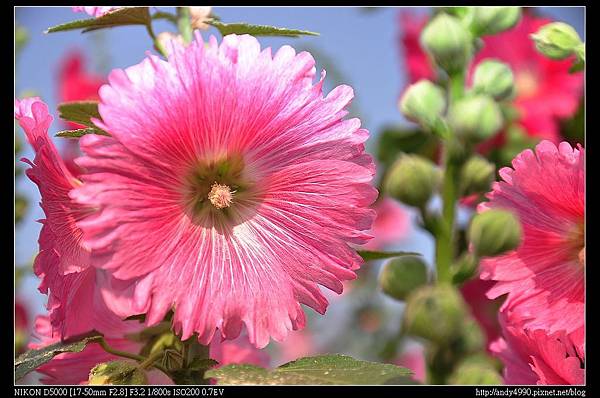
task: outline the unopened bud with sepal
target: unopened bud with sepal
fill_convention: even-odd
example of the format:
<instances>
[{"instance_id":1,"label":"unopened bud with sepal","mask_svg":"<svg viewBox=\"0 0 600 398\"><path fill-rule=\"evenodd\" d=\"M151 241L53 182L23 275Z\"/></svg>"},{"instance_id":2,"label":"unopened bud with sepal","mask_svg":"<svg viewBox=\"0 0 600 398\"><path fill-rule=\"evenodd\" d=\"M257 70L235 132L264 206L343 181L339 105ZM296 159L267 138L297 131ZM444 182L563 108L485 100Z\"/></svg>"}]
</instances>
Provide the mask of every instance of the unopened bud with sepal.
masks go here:
<instances>
[{"instance_id":1,"label":"unopened bud with sepal","mask_svg":"<svg viewBox=\"0 0 600 398\"><path fill-rule=\"evenodd\" d=\"M514 76L510 67L506 64L493 59L486 59L476 66L473 78L473 89L475 93L482 94L487 94L496 100L501 101L510 98L514 93Z\"/></svg>"},{"instance_id":2,"label":"unopened bud with sepal","mask_svg":"<svg viewBox=\"0 0 600 398\"><path fill-rule=\"evenodd\" d=\"M467 28L461 23L460 19L442 12L434 17L427 25L421 33L420 42L422 46L433 59L437 65L444 69L447 73L452 74L464 70L469 63L473 55L473 38Z\"/></svg>"},{"instance_id":3,"label":"unopened bud with sepal","mask_svg":"<svg viewBox=\"0 0 600 398\"><path fill-rule=\"evenodd\" d=\"M424 286L412 292L407 299L403 322L403 328L408 334L426 339L439 344L447 344L460 335L467 312L466 305L459 292L453 286L445 285Z\"/></svg>"},{"instance_id":4,"label":"unopened bud with sepal","mask_svg":"<svg viewBox=\"0 0 600 398\"><path fill-rule=\"evenodd\" d=\"M448 122L453 132L458 135L471 142L476 143L483 141L491 137L499 131L503 123L502 115L499 107L493 99L486 95L472 95L461 99L451 106L448 115Z\"/></svg>"},{"instance_id":5,"label":"unopened bud with sepal","mask_svg":"<svg viewBox=\"0 0 600 398\"><path fill-rule=\"evenodd\" d=\"M508 211L497 209L491 209L475 215L471 221L468 232L468 238L478 256L496 256L506 252L517 248L520 243L522 234L522 227L517 217L512 213Z\"/></svg>"},{"instance_id":6,"label":"unopened bud with sepal","mask_svg":"<svg viewBox=\"0 0 600 398\"><path fill-rule=\"evenodd\" d=\"M385 263L379 278L379 283L383 292L389 296L398 300L405 300L408 295L414 290L419 287L426 284L428 280L428 273L427 266L420 256L404 256L392 259Z\"/></svg>"},{"instance_id":7,"label":"unopened bud with sepal","mask_svg":"<svg viewBox=\"0 0 600 398\"><path fill-rule=\"evenodd\" d=\"M444 112L446 108L446 101L444 91L429 80L422 79L408 87L402 96L399 102L399 110L409 119L420 124L428 130L433 129Z\"/></svg>"},{"instance_id":8,"label":"unopened bud with sepal","mask_svg":"<svg viewBox=\"0 0 600 398\"><path fill-rule=\"evenodd\" d=\"M384 183L386 192L391 196L400 201L411 206L419 207L425 205L432 195L437 187L439 178L439 173L435 165L427 159L417 155L411 154L404 154L391 166Z\"/></svg>"},{"instance_id":9,"label":"unopened bud with sepal","mask_svg":"<svg viewBox=\"0 0 600 398\"><path fill-rule=\"evenodd\" d=\"M477 36L493 35L510 29L518 23L521 17L521 7L491 6L489 7L473 7L472 12L469 16L471 32Z\"/></svg>"},{"instance_id":10,"label":"unopened bud with sepal","mask_svg":"<svg viewBox=\"0 0 600 398\"><path fill-rule=\"evenodd\" d=\"M469 158L463 165L461 169L460 179L461 189L461 194L465 196L476 193L486 192L490 190L490 186L495 176L495 166L484 158L480 156L476 155Z\"/></svg>"},{"instance_id":11,"label":"unopened bud with sepal","mask_svg":"<svg viewBox=\"0 0 600 398\"><path fill-rule=\"evenodd\" d=\"M561 22L553 22L543 26L535 33L531 35L537 49L542 54L552 59L561 60L567 58L581 49L582 42L576 30L568 24Z\"/></svg>"}]
</instances>

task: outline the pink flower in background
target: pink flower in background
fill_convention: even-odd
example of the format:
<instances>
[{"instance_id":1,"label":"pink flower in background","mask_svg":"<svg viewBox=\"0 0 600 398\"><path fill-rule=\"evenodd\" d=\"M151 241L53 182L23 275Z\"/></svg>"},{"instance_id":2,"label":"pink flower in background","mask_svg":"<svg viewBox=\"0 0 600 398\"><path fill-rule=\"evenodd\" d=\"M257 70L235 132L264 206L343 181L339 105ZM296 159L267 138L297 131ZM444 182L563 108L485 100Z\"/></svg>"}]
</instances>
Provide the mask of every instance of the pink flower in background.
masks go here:
<instances>
[{"instance_id":1,"label":"pink flower in background","mask_svg":"<svg viewBox=\"0 0 600 398\"><path fill-rule=\"evenodd\" d=\"M89 100L99 100L98 91L101 85L104 84L104 79L97 75L88 72L85 67L85 60L83 55L80 51L74 50L66 55L61 61L60 70L58 81L58 96L60 102L82 101ZM79 148L77 140L64 140L62 153L66 166L75 177L83 171L74 163L74 159L80 155ZM78 129L86 127L73 122L64 122L68 129Z\"/></svg>"},{"instance_id":2,"label":"pink flower in background","mask_svg":"<svg viewBox=\"0 0 600 398\"><path fill-rule=\"evenodd\" d=\"M422 79L435 80L436 74L426 53L421 49L420 40L420 36L421 32L429 20L429 14L419 14L403 11L398 14L398 22L401 28L400 41L400 51L403 56L410 84Z\"/></svg>"},{"instance_id":3,"label":"pink flower in background","mask_svg":"<svg viewBox=\"0 0 600 398\"><path fill-rule=\"evenodd\" d=\"M15 350L16 354L20 354L25 351L26 347L27 340L30 333L30 324L28 311L26 307L21 300L15 298L14 319L15 345Z\"/></svg>"},{"instance_id":4,"label":"pink flower in background","mask_svg":"<svg viewBox=\"0 0 600 398\"><path fill-rule=\"evenodd\" d=\"M174 307L173 327L186 340L196 331L202 344L210 343L217 328L225 339L237 338L245 324L250 342L261 349L271 337L280 342L290 330L304 327L303 303L324 314L328 304L318 284L341 294L343 280L353 279L362 260L348 244L366 244L375 212L369 208L378 192L369 184L376 170L370 156L363 151L368 134L357 119L343 120L354 92L347 86L339 86L323 98L322 79L314 85L315 61L308 52L297 53L287 45L272 55L270 48L262 51L257 40L250 36L227 35L220 45L212 36L206 47L199 34L188 48L175 44L168 62L153 56L126 70L114 70L100 92L102 121L95 122L112 136L86 135L79 141L85 156L77 162L87 170L73 196L83 205L96 208L98 212L77 224L84 230L86 244L93 250L93 264L130 283L134 312L147 314L147 324L157 324Z\"/></svg>"},{"instance_id":5,"label":"pink flower in background","mask_svg":"<svg viewBox=\"0 0 600 398\"><path fill-rule=\"evenodd\" d=\"M419 345L410 348L404 351L400 356L394 363L400 366L406 367L414 372L412 378L416 381L421 383L425 383L426 379L426 364L425 355L423 347Z\"/></svg>"},{"instance_id":6,"label":"pink flower in background","mask_svg":"<svg viewBox=\"0 0 600 398\"><path fill-rule=\"evenodd\" d=\"M92 100L99 100L98 90L105 81L101 76L93 74L87 71L85 65L85 59L83 54L77 50L73 50L66 54L61 61L59 76L59 98L61 102ZM82 128L82 125L69 122L78 128Z\"/></svg>"},{"instance_id":7,"label":"pink flower in background","mask_svg":"<svg viewBox=\"0 0 600 398\"><path fill-rule=\"evenodd\" d=\"M520 113L518 123L532 136L548 139L557 144L560 140L559 120L573 116L577 110L583 91L583 73L570 74L569 70L573 60L558 61L549 59L538 52L529 36L538 31L540 27L554 21L550 19L536 17L526 12L517 26L511 30L495 35L484 37L484 46L475 59L473 65L486 58L495 58L508 64L513 71L515 78L516 96L514 100L514 104Z\"/></svg>"},{"instance_id":8,"label":"pink flower in background","mask_svg":"<svg viewBox=\"0 0 600 398\"><path fill-rule=\"evenodd\" d=\"M100 363L116 360L124 360L123 358L108 353L97 343L90 343L80 353L63 353L56 356L51 360L35 370L42 374L41 383L46 384L64 384L83 385L88 384L89 373L94 366ZM35 331L34 335L40 342L28 344L30 349L39 349L59 341L62 336L52 335L52 329L48 316L37 316L35 323ZM111 334L119 337L106 338L107 344L114 349L136 353L142 348L140 343L125 339L123 330L115 329ZM148 384L173 384L170 378L158 370L153 369L148 374ZM126 328L127 333L133 332L131 328Z\"/></svg>"},{"instance_id":9,"label":"pink flower in background","mask_svg":"<svg viewBox=\"0 0 600 398\"><path fill-rule=\"evenodd\" d=\"M25 173L38 186L41 196L41 206L44 211L46 218L40 221L43 225L40 233L39 242L40 251L34 262L34 273L42 279L38 290L49 295L47 307L55 332L67 337L87 332L93 329L103 331L121 320L108 310L100 295L101 284L96 283L97 274L104 272L90 267L90 252L82 241L82 232L75 224L90 213L90 209L71 200L69 194L72 189L82 184L68 170L48 134L48 130L52 120L46 104L36 97L15 101L15 116L36 153L34 160L22 159L31 166Z\"/></svg>"},{"instance_id":10,"label":"pink flower in background","mask_svg":"<svg viewBox=\"0 0 600 398\"><path fill-rule=\"evenodd\" d=\"M277 358L278 366L298 359L304 357L318 355L318 350L312 334L309 330L305 329L304 330L291 332L286 339L286 340L276 345L278 349L278 356Z\"/></svg>"},{"instance_id":11,"label":"pink flower in background","mask_svg":"<svg viewBox=\"0 0 600 398\"><path fill-rule=\"evenodd\" d=\"M490 346L490 350L501 359L504 365L504 380L506 384L540 384L549 385L584 384L585 371L584 366L585 358L576 348L572 335L567 335L564 330L551 333L541 329L524 329L521 323L512 319L507 310L499 313L504 338L500 338Z\"/></svg>"},{"instance_id":12,"label":"pink flower in background","mask_svg":"<svg viewBox=\"0 0 600 398\"><path fill-rule=\"evenodd\" d=\"M381 250L386 246L397 242L403 239L409 231L410 225L410 218L408 213L397 201L386 197L381 200L377 201L373 206L377 214L372 226L371 233L374 238L362 247L368 250Z\"/></svg>"},{"instance_id":13,"label":"pink flower in background","mask_svg":"<svg viewBox=\"0 0 600 398\"><path fill-rule=\"evenodd\" d=\"M515 75L516 96L513 102L520 114L518 123L532 136L548 139L556 143L560 142L559 129L559 120L573 116L576 111L583 92L583 73L569 74L572 60L557 61L548 59L539 53L529 35L536 32L540 27L553 21L546 18L538 18L525 11L519 24L512 29L498 34L483 37L484 47L476 54L471 72L476 64L485 58L494 58L509 64ZM406 66L410 82L415 82L421 78L435 79L435 74L432 64L419 44L419 35L429 17L402 12L399 17L403 33L401 41L406 60ZM501 135L492 139L498 145L502 144Z\"/></svg>"},{"instance_id":14,"label":"pink flower in background","mask_svg":"<svg viewBox=\"0 0 600 398\"><path fill-rule=\"evenodd\" d=\"M504 168L499 171L503 181L494 183L492 192L486 195L490 201L480 204L479 212L492 208L502 208L514 212L519 218L523 228L523 241L517 249L500 256L485 258L481 261L481 279L497 281L488 293L488 297L493 298L509 294L503 308L510 307L528 329L543 329L551 333L561 330L571 333L583 327L584 317L584 278L585 264L584 219L585 199L584 150L579 146L574 150L566 141L557 146L548 141L542 141L533 151L528 149L519 154L512 162L513 168ZM582 347L583 339L577 344Z\"/></svg>"},{"instance_id":15,"label":"pink flower in background","mask_svg":"<svg viewBox=\"0 0 600 398\"><path fill-rule=\"evenodd\" d=\"M110 12L123 7L111 6L76 6L72 7L73 12L79 13L82 12L87 13L87 14L96 18L103 16Z\"/></svg>"},{"instance_id":16,"label":"pink flower in background","mask_svg":"<svg viewBox=\"0 0 600 398\"><path fill-rule=\"evenodd\" d=\"M210 358L219 362L219 367L231 364L250 364L262 367L268 367L270 362L270 357L266 351L258 349L250 343L246 335L241 335L232 340L223 340L221 336L215 335L210 345L209 352Z\"/></svg>"},{"instance_id":17,"label":"pink flower in background","mask_svg":"<svg viewBox=\"0 0 600 398\"><path fill-rule=\"evenodd\" d=\"M463 284L460 289L461 293L469 307L473 316L485 332L488 344L497 339L500 335L498 319L498 311L501 305L503 298L497 298L493 300L489 299L486 295L487 291L496 284L494 282L475 278Z\"/></svg>"}]
</instances>

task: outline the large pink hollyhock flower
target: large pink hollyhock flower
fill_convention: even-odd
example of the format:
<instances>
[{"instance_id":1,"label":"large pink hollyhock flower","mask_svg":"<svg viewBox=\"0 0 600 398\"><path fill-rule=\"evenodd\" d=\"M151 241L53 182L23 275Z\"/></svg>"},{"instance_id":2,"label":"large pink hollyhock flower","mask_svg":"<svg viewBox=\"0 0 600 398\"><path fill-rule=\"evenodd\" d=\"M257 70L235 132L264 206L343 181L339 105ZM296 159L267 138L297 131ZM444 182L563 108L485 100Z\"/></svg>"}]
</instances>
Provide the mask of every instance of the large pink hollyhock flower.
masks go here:
<instances>
[{"instance_id":1,"label":"large pink hollyhock flower","mask_svg":"<svg viewBox=\"0 0 600 398\"><path fill-rule=\"evenodd\" d=\"M105 283L98 283L97 279L110 282L110 276L105 276L105 271L90 267L90 252L82 241L82 232L75 223L90 213L90 209L74 202L69 196L70 190L82 184L68 170L48 134L48 130L52 120L47 105L37 98L28 98L23 100L15 100L15 116L26 135L36 154L33 161L22 159L31 166L25 173L38 186L41 196L41 206L44 211L46 218L40 221L42 225L39 240L40 251L34 262L34 273L42 279L38 290L49 295L47 306L55 332L65 337L80 334L95 329L103 332L110 329L115 322L119 323L120 319L107 308L99 289Z\"/></svg>"},{"instance_id":2,"label":"large pink hollyhock flower","mask_svg":"<svg viewBox=\"0 0 600 398\"><path fill-rule=\"evenodd\" d=\"M585 358L576 348L572 335L566 334L564 330L551 333L542 329L524 329L520 322L514 322L508 311L502 311L500 317L503 337L491 344L490 350L504 362L504 380L506 384L541 384L548 385L584 384L585 370Z\"/></svg>"},{"instance_id":3,"label":"large pink hollyhock flower","mask_svg":"<svg viewBox=\"0 0 600 398\"><path fill-rule=\"evenodd\" d=\"M504 168L499 171L503 181L494 183L492 192L486 195L490 202L482 203L478 209L482 211L492 208L504 208L518 215L523 228L523 241L517 249L497 257L484 258L481 263L481 279L497 281L487 294L491 299L508 293L508 297L503 307L508 307L523 320L524 326L530 329L547 329L550 333L564 329L568 334L582 327L584 320L584 273L585 269L584 216L585 203L584 150L579 146L575 150L565 141L557 147L549 141L542 141L533 151L528 149L519 154L512 162L513 168Z\"/></svg>"},{"instance_id":4,"label":"large pink hollyhock flower","mask_svg":"<svg viewBox=\"0 0 600 398\"><path fill-rule=\"evenodd\" d=\"M376 172L371 157L363 151L368 131L360 128L359 119L343 120L354 91L348 86L340 86L323 98L322 79L314 86L315 62L308 52L297 53L287 45L272 56L270 48L262 51L255 37L227 35L220 45L213 36L206 46L199 35L187 48L175 43L168 63L153 56L126 70L113 70L108 83L100 89L102 122L95 122L113 136L86 135L79 141L85 155L78 163L88 170L82 177L84 184L73 192L79 203L98 209L97 213L78 223L93 254L92 264L110 271L114 277L130 282L135 312L147 313L147 323L155 324L174 308L173 327L185 340L197 331L201 343L209 344L218 328L223 338L236 338L245 323L251 343L262 349L272 337L280 342L290 330L303 327L305 320L301 302L324 314L328 303L317 285L342 293L342 280L353 279L362 261L350 244L366 244L375 213L370 207L378 193L369 183Z\"/></svg>"},{"instance_id":5,"label":"large pink hollyhock flower","mask_svg":"<svg viewBox=\"0 0 600 398\"><path fill-rule=\"evenodd\" d=\"M246 335L241 335L233 340L224 340L216 334L209 346L209 357L219 362L219 367L231 364L250 364L268 368L270 361L270 356L266 351L258 349L250 343Z\"/></svg>"},{"instance_id":6,"label":"large pink hollyhock flower","mask_svg":"<svg viewBox=\"0 0 600 398\"><path fill-rule=\"evenodd\" d=\"M373 207L377 214L372 226L371 233L374 238L362 247L368 250L381 250L386 246L399 241L405 237L410 227L410 218L407 212L399 203L392 199L386 197L374 204Z\"/></svg>"},{"instance_id":7,"label":"large pink hollyhock flower","mask_svg":"<svg viewBox=\"0 0 600 398\"><path fill-rule=\"evenodd\" d=\"M111 6L76 6L72 7L72 12L82 12L86 13L91 16L97 18L105 15L110 12L123 7Z\"/></svg>"},{"instance_id":8,"label":"large pink hollyhock flower","mask_svg":"<svg viewBox=\"0 0 600 398\"><path fill-rule=\"evenodd\" d=\"M559 132L559 119L571 117L576 111L583 92L583 73L570 74L569 70L573 60L556 61L548 59L539 53L529 35L536 32L540 27L551 22L551 19L535 17L529 13L524 13L521 20L513 29L493 35L483 37L484 46L477 54L472 64L471 75L476 64L485 58L494 58L509 64L515 75L516 96L513 102L520 114L518 122L530 136L540 137L558 143L560 139ZM410 81L414 82L422 78L434 79L435 73L432 64L419 43L419 35L428 20L427 16L419 16L404 12L399 15L404 32L401 40ZM485 143L490 146L491 142L502 143L500 135Z\"/></svg>"},{"instance_id":9,"label":"large pink hollyhock flower","mask_svg":"<svg viewBox=\"0 0 600 398\"><path fill-rule=\"evenodd\" d=\"M63 353L56 356L51 360L35 370L45 376L40 379L43 384L58 384L75 385L88 384L89 373L94 366L100 363L117 360L128 360L106 352L98 343L90 343L80 353ZM39 349L60 341L61 335L53 335L49 318L45 316L37 316L35 323L35 331L34 336L40 342L30 342L29 349ZM129 322L121 322L125 330L114 329L111 334L117 337L106 338L106 342L111 348L136 354L142 348L140 343L129 340L124 337L124 333L130 333L133 329L128 326ZM149 384L173 384L172 380L160 371L153 369L147 374Z\"/></svg>"}]
</instances>

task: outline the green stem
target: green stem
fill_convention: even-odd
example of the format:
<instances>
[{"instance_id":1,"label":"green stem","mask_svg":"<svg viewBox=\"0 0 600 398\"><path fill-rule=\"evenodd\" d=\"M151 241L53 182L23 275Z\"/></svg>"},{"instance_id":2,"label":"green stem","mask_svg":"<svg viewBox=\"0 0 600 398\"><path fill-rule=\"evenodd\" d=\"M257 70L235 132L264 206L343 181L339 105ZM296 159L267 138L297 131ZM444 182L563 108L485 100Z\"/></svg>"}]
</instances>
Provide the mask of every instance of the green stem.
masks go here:
<instances>
[{"instance_id":1,"label":"green stem","mask_svg":"<svg viewBox=\"0 0 600 398\"><path fill-rule=\"evenodd\" d=\"M190 12L189 7L177 7L178 23L178 27L179 31L182 36L184 43L189 44L192 40L192 30Z\"/></svg>"},{"instance_id":2,"label":"green stem","mask_svg":"<svg viewBox=\"0 0 600 398\"><path fill-rule=\"evenodd\" d=\"M438 282L451 282L451 264L454 258L454 228L457 197L457 186L459 167L456 163L451 160L449 154L446 152L446 161L442 193L443 208L442 209L442 222L438 231L438 235L436 243L436 258Z\"/></svg>"},{"instance_id":3,"label":"green stem","mask_svg":"<svg viewBox=\"0 0 600 398\"><path fill-rule=\"evenodd\" d=\"M436 262L438 282L443 283L450 283L452 278L451 272L450 268L455 255L455 241L454 236L456 209L460 168L460 164L451 153L458 144L452 135L444 144L444 173L442 191L442 221L438 229L436 244ZM460 99L464 94L464 71L450 76L448 89L449 93L449 107L454 102Z\"/></svg>"},{"instance_id":4,"label":"green stem","mask_svg":"<svg viewBox=\"0 0 600 398\"><path fill-rule=\"evenodd\" d=\"M164 356L164 351L160 350L150 355L144 360L140 363L139 367L142 369L146 369L153 366L157 366L153 363L155 362L160 358Z\"/></svg>"},{"instance_id":5,"label":"green stem","mask_svg":"<svg viewBox=\"0 0 600 398\"><path fill-rule=\"evenodd\" d=\"M143 362L146 358L143 356L124 351L118 350L111 347L108 344L104 338L103 338L98 341L98 342L101 347L108 353L112 354L116 356L122 357L135 360L139 362Z\"/></svg>"},{"instance_id":6,"label":"green stem","mask_svg":"<svg viewBox=\"0 0 600 398\"><path fill-rule=\"evenodd\" d=\"M460 72L450 76L448 81L449 87L449 102L451 103L456 101L464 96L464 92L465 76L464 72Z\"/></svg>"},{"instance_id":7,"label":"green stem","mask_svg":"<svg viewBox=\"0 0 600 398\"><path fill-rule=\"evenodd\" d=\"M154 32L152 26L151 22L149 22L146 26L147 31L151 38L152 38L154 45L157 50L163 57L167 58L167 53L160 42L157 39L157 37Z\"/></svg>"},{"instance_id":8,"label":"green stem","mask_svg":"<svg viewBox=\"0 0 600 398\"><path fill-rule=\"evenodd\" d=\"M132 359L142 364L146 361L151 357L146 358L146 357L128 352L115 349L109 346L105 339L101 338L98 343L106 352L111 354L117 356L125 358ZM163 367L161 365L153 364L153 366L161 371L170 377L168 371Z\"/></svg>"}]
</instances>

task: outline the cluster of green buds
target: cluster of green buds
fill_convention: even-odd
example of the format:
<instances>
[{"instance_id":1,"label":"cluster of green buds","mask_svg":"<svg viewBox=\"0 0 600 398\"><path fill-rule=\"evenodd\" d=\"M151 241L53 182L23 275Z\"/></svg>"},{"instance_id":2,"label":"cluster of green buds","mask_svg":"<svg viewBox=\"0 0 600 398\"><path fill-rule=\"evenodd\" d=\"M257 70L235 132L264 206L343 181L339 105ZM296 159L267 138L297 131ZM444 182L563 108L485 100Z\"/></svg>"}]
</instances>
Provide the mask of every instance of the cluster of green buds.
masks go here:
<instances>
[{"instance_id":1,"label":"cluster of green buds","mask_svg":"<svg viewBox=\"0 0 600 398\"><path fill-rule=\"evenodd\" d=\"M398 104L399 109L406 118L419 124L422 130L440 140L442 148L441 167L419 155L402 153L386 172L383 187L387 194L404 203L420 210L424 228L433 234L436 241L436 278L430 278L427 266L420 257L410 256L396 258L384 264L379 280L382 291L389 296L406 303L402 324L402 334L427 341L429 382L461 384L501 384L501 377L494 363L484 351L485 335L472 316L458 288L463 283L476 275L481 257L499 255L515 248L520 244L521 232L519 221L512 213L494 209L474 216L467 231L462 230L459 239L455 217L457 198L483 194L489 191L496 174L496 165L474 152L475 145L491 138L511 123L511 101L515 94L515 77L509 65L496 59L483 59L471 68L472 61L476 53L484 44L482 37L511 29L521 20L521 7L454 7L439 9L420 34L420 44L439 71L435 82L423 79L409 86L404 92ZM427 204L436 193L440 193L442 204L439 214ZM471 76L467 85L467 74L471 71Z\"/></svg>"}]
</instances>

